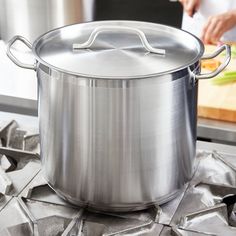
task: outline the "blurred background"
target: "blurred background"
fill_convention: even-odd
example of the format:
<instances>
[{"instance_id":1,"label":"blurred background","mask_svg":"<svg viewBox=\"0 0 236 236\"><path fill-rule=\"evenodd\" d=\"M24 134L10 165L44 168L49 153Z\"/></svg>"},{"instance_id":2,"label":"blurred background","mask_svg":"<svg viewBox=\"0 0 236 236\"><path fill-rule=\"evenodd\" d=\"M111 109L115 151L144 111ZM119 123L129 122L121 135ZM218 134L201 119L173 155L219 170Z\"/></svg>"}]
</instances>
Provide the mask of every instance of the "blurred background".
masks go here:
<instances>
[{"instance_id":1,"label":"blurred background","mask_svg":"<svg viewBox=\"0 0 236 236\"><path fill-rule=\"evenodd\" d=\"M182 16L182 7L177 1L161 0L150 0L146 1L142 0L97 0L95 4L95 10L94 14L95 20L117 19L121 19L147 21L169 25L181 28Z\"/></svg>"}]
</instances>

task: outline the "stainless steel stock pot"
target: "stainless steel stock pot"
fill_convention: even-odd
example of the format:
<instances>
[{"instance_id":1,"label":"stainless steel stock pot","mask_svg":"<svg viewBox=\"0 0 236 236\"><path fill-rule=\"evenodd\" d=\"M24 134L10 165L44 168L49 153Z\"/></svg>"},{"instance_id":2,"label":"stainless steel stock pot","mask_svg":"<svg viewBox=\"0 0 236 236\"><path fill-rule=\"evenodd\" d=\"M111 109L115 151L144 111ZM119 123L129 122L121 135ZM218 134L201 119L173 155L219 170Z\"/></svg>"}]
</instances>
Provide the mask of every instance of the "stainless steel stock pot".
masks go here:
<instances>
[{"instance_id":1,"label":"stainless steel stock pot","mask_svg":"<svg viewBox=\"0 0 236 236\"><path fill-rule=\"evenodd\" d=\"M225 68L230 59L230 47L226 45L221 46L216 52L203 58L204 46L200 41L189 33L168 26L144 22L126 21L101 21L68 26L51 31L38 38L32 46L27 40L19 36L14 37L9 43L7 53L14 63L21 67L37 71L39 91L39 108L41 151L42 163L46 179L52 188L62 197L73 203L98 209L112 211L125 211L142 209L154 204L161 204L175 197L192 175L195 155L197 109L197 96L198 80L213 77ZM18 39L31 48L36 59L35 65L22 64L12 53L11 46ZM208 74L200 74L200 60L214 57L224 50L226 50L226 58L217 70Z\"/></svg>"}]
</instances>

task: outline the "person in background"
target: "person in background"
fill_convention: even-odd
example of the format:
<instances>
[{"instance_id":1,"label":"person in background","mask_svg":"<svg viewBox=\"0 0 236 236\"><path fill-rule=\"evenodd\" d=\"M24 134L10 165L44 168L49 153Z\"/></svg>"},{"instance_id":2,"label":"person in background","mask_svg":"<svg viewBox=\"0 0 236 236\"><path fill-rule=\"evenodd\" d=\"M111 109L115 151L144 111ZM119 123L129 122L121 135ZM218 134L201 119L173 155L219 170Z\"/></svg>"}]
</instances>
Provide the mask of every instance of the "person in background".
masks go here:
<instances>
[{"instance_id":1,"label":"person in background","mask_svg":"<svg viewBox=\"0 0 236 236\"><path fill-rule=\"evenodd\" d=\"M236 0L179 0L183 7L184 12L183 17L182 28L194 34L200 38L205 44L216 44L221 41L236 41Z\"/></svg>"}]
</instances>

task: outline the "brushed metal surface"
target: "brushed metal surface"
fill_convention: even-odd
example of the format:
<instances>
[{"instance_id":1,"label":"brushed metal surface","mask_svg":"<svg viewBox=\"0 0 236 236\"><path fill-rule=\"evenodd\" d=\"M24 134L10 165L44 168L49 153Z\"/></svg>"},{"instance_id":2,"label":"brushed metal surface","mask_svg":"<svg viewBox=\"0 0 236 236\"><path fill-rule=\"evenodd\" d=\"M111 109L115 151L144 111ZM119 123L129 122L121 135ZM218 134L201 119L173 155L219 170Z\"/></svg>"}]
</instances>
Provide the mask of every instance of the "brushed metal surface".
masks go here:
<instances>
[{"instance_id":1,"label":"brushed metal surface","mask_svg":"<svg viewBox=\"0 0 236 236\"><path fill-rule=\"evenodd\" d=\"M87 23L71 25L54 30L45 34L34 42L33 47L33 53L38 62L56 70L70 74L92 78L122 79L141 78L176 72L186 68L199 61L203 54L204 50L204 46L201 41L190 34L175 28L163 25L151 23L134 21L97 21ZM133 32L142 32L153 49L165 51L165 55L148 52L144 47L138 35ZM73 49L73 45L85 43L93 32L99 33L88 49ZM105 30L101 30L101 28L105 29L109 28L109 31ZM127 28L132 29L128 31Z\"/></svg>"},{"instance_id":2,"label":"brushed metal surface","mask_svg":"<svg viewBox=\"0 0 236 236\"><path fill-rule=\"evenodd\" d=\"M131 80L114 80L90 79L70 75L51 70L48 74L39 67L37 71L39 86L39 108L42 164L46 179L49 183L58 193L71 202L81 205L87 205L100 209L112 211L119 211L134 210L144 208L154 203L163 203L174 197L177 193L191 177L195 153L196 127L197 85L192 83L188 70L184 70L185 75L178 79L169 74L169 79L155 78Z\"/></svg>"},{"instance_id":3,"label":"brushed metal surface","mask_svg":"<svg viewBox=\"0 0 236 236\"><path fill-rule=\"evenodd\" d=\"M6 42L16 35L20 35L26 37L32 43L37 37L51 29L59 27L70 24L89 21L93 21L94 0L27 0L0 0L0 38Z\"/></svg>"}]
</instances>

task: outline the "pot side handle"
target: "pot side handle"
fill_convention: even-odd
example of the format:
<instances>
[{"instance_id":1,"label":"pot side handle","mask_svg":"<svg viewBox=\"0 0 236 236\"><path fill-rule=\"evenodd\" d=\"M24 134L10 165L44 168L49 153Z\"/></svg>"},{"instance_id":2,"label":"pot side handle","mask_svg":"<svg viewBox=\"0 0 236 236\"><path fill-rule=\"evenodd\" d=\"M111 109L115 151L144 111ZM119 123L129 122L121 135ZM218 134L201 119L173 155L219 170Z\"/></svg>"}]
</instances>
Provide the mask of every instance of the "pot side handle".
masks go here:
<instances>
[{"instance_id":1,"label":"pot side handle","mask_svg":"<svg viewBox=\"0 0 236 236\"><path fill-rule=\"evenodd\" d=\"M7 51L6 53L9 58L18 66L26 69L36 70L36 64L33 64L33 65L20 62L13 54L11 50L11 48L14 43L19 40L20 41L26 45L29 49L32 49L32 45L28 40L21 36L17 36L19 35L15 36L8 42L7 47Z\"/></svg>"},{"instance_id":2,"label":"pot side handle","mask_svg":"<svg viewBox=\"0 0 236 236\"><path fill-rule=\"evenodd\" d=\"M137 28L135 28L124 26L119 26L115 25L117 26L100 26L94 29L91 33L87 41L85 42L80 44L76 43L73 44L73 50L83 49L87 49L91 47L98 35L103 32L108 31L114 32L121 31L131 33L133 33L139 36L140 39L144 48L149 52L158 54L163 55L165 55L166 52L165 49L161 49L152 47L149 43L143 31Z\"/></svg>"},{"instance_id":3,"label":"pot side handle","mask_svg":"<svg viewBox=\"0 0 236 236\"><path fill-rule=\"evenodd\" d=\"M231 47L229 45L225 44L220 47L214 52L212 54L203 56L201 59L203 60L215 58L217 56L223 51L225 50L226 52L226 57L223 63L216 69L212 72L204 74L195 75L195 77L197 80L200 79L209 79L214 77L224 70L229 63L231 59Z\"/></svg>"}]
</instances>

